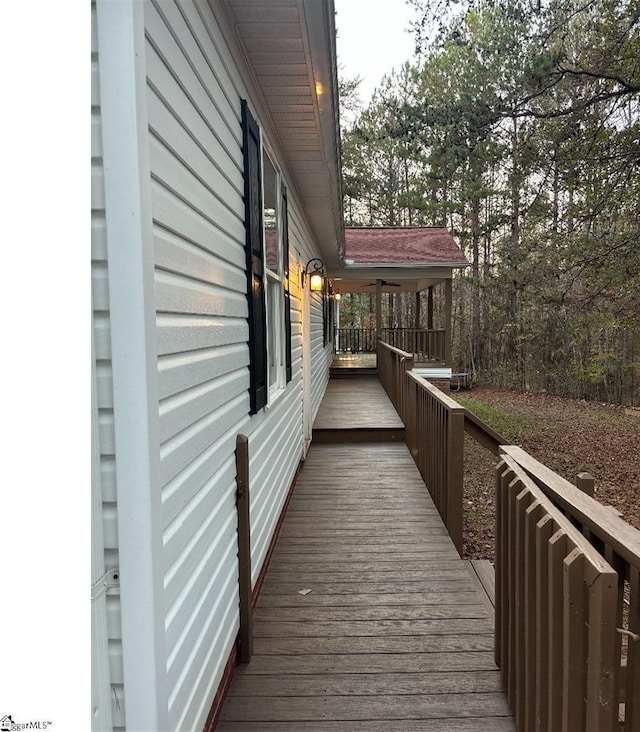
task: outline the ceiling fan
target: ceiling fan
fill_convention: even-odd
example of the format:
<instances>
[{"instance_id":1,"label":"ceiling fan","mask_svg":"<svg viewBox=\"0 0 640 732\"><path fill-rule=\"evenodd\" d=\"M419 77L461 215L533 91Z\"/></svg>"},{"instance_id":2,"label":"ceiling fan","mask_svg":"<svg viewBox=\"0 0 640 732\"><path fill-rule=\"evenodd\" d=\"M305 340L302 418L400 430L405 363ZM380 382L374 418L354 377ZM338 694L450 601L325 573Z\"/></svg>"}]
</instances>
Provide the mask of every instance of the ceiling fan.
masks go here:
<instances>
[{"instance_id":1,"label":"ceiling fan","mask_svg":"<svg viewBox=\"0 0 640 732\"><path fill-rule=\"evenodd\" d=\"M385 280L380 280L380 283L381 287L398 287L402 286L399 283L389 282ZM372 282L365 284L361 285L362 288L367 287L375 287L377 284L377 282Z\"/></svg>"}]
</instances>

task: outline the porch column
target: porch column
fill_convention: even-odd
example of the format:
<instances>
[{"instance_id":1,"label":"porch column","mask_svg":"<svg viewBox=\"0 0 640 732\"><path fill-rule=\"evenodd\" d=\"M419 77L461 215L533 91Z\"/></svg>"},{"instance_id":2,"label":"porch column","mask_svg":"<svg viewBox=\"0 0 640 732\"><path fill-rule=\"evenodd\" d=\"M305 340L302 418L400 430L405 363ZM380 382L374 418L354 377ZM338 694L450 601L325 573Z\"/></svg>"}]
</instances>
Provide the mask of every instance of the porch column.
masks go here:
<instances>
[{"instance_id":1,"label":"porch column","mask_svg":"<svg viewBox=\"0 0 640 732\"><path fill-rule=\"evenodd\" d=\"M382 291L382 280L377 278L376 283L376 338L378 339L382 337L382 303L381 299Z\"/></svg>"},{"instance_id":2,"label":"porch column","mask_svg":"<svg viewBox=\"0 0 640 732\"><path fill-rule=\"evenodd\" d=\"M434 309L433 290L433 286L429 286L428 291L427 316L427 330L433 330L433 319Z\"/></svg>"},{"instance_id":3,"label":"porch column","mask_svg":"<svg viewBox=\"0 0 640 732\"><path fill-rule=\"evenodd\" d=\"M420 330L420 318L421 292L418 290L415 294L415 315L414 326L415 330Z\"/></svg>"},{"instance_id":4,"label":"porch column","mask_svg":"<svg viewBox=\"0 0 640 732\"><path fill-rule=\"evenodd\" d=\"M445 281L445 327L445 366L451 367L452 335L452 279L450 278Z\"/></svg>"}]
</instances>

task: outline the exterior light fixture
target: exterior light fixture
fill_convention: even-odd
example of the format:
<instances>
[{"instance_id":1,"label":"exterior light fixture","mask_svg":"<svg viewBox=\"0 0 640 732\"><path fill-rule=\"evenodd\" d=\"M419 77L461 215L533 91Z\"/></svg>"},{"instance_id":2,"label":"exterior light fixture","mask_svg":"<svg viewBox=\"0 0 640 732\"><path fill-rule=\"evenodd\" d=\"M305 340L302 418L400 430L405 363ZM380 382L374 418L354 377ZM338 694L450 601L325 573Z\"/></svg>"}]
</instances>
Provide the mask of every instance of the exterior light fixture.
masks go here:
<instances>
[{"instance_id":1,"label":"exterior light fixture","mask_svg":"<svg viewBox=\"0 0 640 732\"><path fill-rule=\"evenodd\" d=\"M325 273L324 268L324 264L320 258L313 258L308 261L302 275L303 287L307 277L309 277L310 283L310 290L314 292L319 292L323 291Z\"/></svg>"},{"instance_id":2,"label":"exterior light fixture","mask_svg":"<svg viewBox=\"0 0 640 732\"><path fill-rule=\"evenodd\" d=\"M341 299L341 293L338 292L334 294L336 295L334 296L336 301L340 301Z\"/></svg>"}]
</instances>

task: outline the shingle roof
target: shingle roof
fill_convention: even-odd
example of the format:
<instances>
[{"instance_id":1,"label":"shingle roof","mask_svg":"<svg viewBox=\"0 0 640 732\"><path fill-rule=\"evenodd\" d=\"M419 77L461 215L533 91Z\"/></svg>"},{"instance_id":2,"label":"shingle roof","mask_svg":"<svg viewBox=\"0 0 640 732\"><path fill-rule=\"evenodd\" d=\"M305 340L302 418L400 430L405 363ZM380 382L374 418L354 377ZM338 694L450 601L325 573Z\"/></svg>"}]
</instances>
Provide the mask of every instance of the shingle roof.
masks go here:
<instances>
[{"instance_id":1,"label":"shingle roof","mask_svg":"<svg viewBox=\"0 0 640 732\"><path fill-rule=\"evenodd\" d=\"M345 256L347 260L353 260L355 264L404 264L411 265L448 264L452 266L462 266L470 264L447 229L439 227L346 227L345 232Z\"/></svg>"}]
</instances>

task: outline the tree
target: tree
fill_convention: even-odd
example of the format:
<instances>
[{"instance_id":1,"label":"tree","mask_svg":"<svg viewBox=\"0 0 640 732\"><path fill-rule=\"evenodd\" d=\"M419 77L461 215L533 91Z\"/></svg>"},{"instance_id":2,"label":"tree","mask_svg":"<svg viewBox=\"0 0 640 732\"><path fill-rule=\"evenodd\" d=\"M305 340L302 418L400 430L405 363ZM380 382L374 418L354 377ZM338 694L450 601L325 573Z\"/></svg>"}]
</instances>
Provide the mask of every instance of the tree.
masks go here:
<instances>
[{"instance_id":1,"label":"tree","mask_svg":"<svg viewBox=\"0 0 640 732\"><path fill-rule=\"evenodd\" d=\"M473 263L470 271L456 279L457 358L472 358L485 379L497 384L601 398L637 399L640 286L640 142L640 51L637 4L597 0L583 6L568 0L549 0L534 8L519 0L455 4L411 0L424 11L423 21L436 11L440 13L439 33L426 44L422 25L415 26L422 63L392 75L345 133L345 206L351 223L448 225Z\"/></svg>"}]
</instances>

